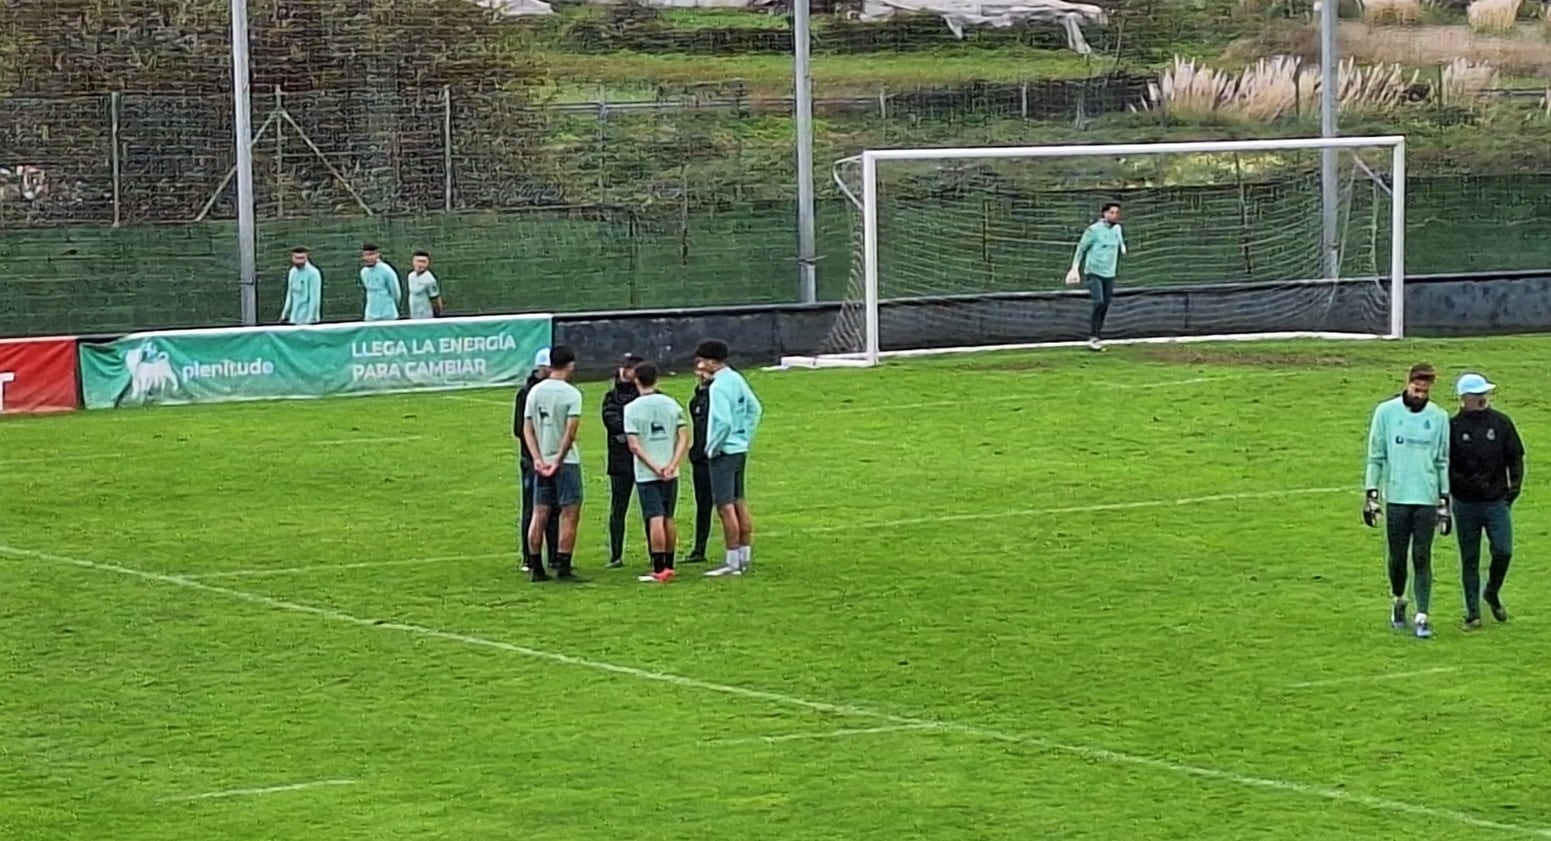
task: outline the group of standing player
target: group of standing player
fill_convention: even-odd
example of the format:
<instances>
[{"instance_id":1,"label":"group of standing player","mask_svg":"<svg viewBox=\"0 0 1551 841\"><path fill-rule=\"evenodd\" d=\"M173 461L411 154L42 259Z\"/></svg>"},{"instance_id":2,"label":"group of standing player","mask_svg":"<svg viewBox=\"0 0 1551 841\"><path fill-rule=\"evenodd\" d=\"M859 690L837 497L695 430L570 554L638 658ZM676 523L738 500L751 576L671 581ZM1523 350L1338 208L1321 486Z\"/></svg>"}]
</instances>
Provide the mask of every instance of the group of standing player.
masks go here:
<instances>
[{"instance_id":1,"label":"group of standing player","mask_svg":"<svg viewBox=\"0 0 1551 841\"><path fill-rule=\"evenodd\" d=\"M1500 596L1513 555L1511 510L1523 487L1525 449L1509 416L1490 407L1495 385L1478 373L1464 373L1455 384L1462 409L1452 417L1429 399L1438 374L1432 365L1419 364L1410 368L1403 393L1380 404L1373 413L1368 438L1363 517L1365 524L1375 528L1381 518L1387 523L1388 571L1392 594L1391 627L1407 628L1407 578L1410 571L1415 602L1414 630L1418 639L1432 636L1429 614L1433 577L1431 552L1434 533L1457 533L1465 608L1464 627L1470 631L1481 627L1480 607L1483 600L1499 623L1509 618ZM1481 540L1484 532L1490 546L1490 564L1484 589L1480 579Z\"/></svg>"},{"instance_id":2,"label":"group of standing player","mask_svg":"<svg viewBox=\"0 0 1551 841\"><path fill-rule=\"evenodd\" d=\"M658 390L661 373L655 363L627 356L604 403L604 422L610 438L609 470L612 486L610 567L623 567L624 521L631 489L640 502L653 570L638 580L665 584L676 575L678 478L685 459L692 463L698 512L695 549L685 562L703 561L712 507L719 513L727 549L723 563L705 574L714 577L745 574L751 567L752 522L745 492L746 457L762 416L762 406L742 376L727 364L729 349L723 341L706 339L695 350L696 391L687 416L676 400ZM539 352L532 374L516 396L513 431L519 442L521 482L520 542L524 558L523 570L536 582L551 580L578 581L573 560L583 495L582 458L576 441L582 412L582 394L570 381L576 369L576 354L569 346L557 345ZM618 457L622 447L628 462Z\"/></svg>"},{"instance_id":3,"label":"group of standing player","mask_svg":"<svg viewBox=\"0 0 1551 841\"><path fill-rule=\"evenodd\" d=\"M409 319L425 319L441 317L444 311L444 302L439 282L430 269L430 253L416 250L411 257L411 272L402 284L396 270L383 259L378 246L368 243L362 246L360 280L364 294L363 321L397 320L400 316L400 305L407 298ZM294 325L316 324L321 321L322 272L312 263L309 248L297 247L292 249L285 298L279 318L281 322Z\"/></svg>"}]
</instances>

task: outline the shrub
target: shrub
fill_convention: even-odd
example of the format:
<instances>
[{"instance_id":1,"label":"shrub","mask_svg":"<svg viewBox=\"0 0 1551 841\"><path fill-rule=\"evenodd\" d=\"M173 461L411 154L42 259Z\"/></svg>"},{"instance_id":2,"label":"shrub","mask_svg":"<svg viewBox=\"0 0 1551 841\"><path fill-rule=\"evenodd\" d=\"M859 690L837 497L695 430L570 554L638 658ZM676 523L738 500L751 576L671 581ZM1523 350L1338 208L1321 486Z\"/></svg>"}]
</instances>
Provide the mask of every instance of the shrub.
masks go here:
<instances>
[{"instance_id":1,"label":"shrub","mask_svg":"<svg viewBox=\"0 0 1551 841\"><path fill-rule=\"evenodd\" d=\"M1522 0L1473 0L1466 9L1467 21L1471 29L1479 32L1494 33L1510 32L1515 28Z\"/></svg>"},{"instance_id":2,"label":"shrub","mask_svg":"<svg viewBox=\"0 0 1551 841\"><path fill-rule=\"evenodd\" d=\"M1493 65L1485 62L1476 63L1460 56L1441 69L1440 77L1443 102L1448 105L1463 105L1477 103L1484 99L1489 91L1499 87L1500 73Z\"/></svg>"},{"instance_id":3,"label":"shrub","mask_svg":"<svg viewBox=\"0 0 1551 841\"><path fill-rule=\"evenodd\" d=\"M1365 0L1361 3L1363 21L1371 25L1402 24L1415 24L1421 22L1423 15L1423 6L1421 0Z\"/></svg>"},{"instance_id":4,"label":"shrub","mask_svg":"<svg viewBox=\"0 0 1551 841\"><path fill-rule=\"evenodd\" d=\"M1172 65L1150 86L1142 109L1159 110L1179 120L1209 122L1227 119L1263 123L1291 116L1311 115L1317 112L1320 87L1319 65L1289 56L1274 56L1261 60L1235 74L1198 64L1195 60L1176 56ZM1407 76L1398 64L1359 66L1353 59L1342 61L1338 67L1337 100L1340 112L1353 115L1375 115L1390 113L1401 105L1418 74Z\"/></svg>"}]
</instances>

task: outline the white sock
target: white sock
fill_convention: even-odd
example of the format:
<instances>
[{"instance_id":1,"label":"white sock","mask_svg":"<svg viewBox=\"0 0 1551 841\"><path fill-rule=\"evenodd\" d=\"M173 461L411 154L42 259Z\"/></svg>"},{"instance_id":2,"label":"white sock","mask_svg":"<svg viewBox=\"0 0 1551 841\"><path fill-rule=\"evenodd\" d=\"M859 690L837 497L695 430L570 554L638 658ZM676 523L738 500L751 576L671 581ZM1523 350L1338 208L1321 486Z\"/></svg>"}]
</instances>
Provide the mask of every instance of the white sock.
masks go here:
<instances>
[{"instance_id":1,"label":"white sock","mask_svg":"<svg viewBox=\"0 0 1551 841\"><path fill-rule=\"evenodd\" d=\"M724 563L726 567L739 568L741 555L739 550L735 549L727 549Z\"/></svg>"},{"instance_id":2,"label":"white sock","mask_svg":"<svg viewBox=\"0 0 1551 841\"><path fill-rule=\"evenodd\" d=\"M1416 622L1421 623L1426 622L1428 618L1426 613L1421 613L1417 613L1415 618Z\"/></svg>"},{"instance_id":3,"label":"white sock","mask_svg":"<svg viewBox=\"0 0 1551 841\"><path fill-rule=\"evenodd\" d=\"M751 547L746 545L739 548L739 561L741 565L746 566L749 564L751 555Z\"/></svg>"}]
</instances>

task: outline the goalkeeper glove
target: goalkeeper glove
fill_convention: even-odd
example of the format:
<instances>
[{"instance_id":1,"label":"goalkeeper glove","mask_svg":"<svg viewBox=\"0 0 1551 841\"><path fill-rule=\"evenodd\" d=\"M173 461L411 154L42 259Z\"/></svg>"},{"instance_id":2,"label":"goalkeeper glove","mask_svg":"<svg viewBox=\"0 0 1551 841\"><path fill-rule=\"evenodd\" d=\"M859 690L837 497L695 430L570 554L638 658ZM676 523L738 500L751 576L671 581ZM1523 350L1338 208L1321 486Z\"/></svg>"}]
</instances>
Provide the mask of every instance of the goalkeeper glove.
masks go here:
<instances>
[{"instance_id":1,"label":"goalkeeper glove","mask_svg":"<svg viewBox=\"0 0 1551 841\"><path fill-rule=\"evenodd\" d=\"M1065 283L1069 286L1076 286L1080 284L1081 280L1081 274L1078 267L1074 266L1068 272L1065 277Z\"/></svg>"},{"instance_id":2,"label":"goalkeeper glove","mask_svg":"<svg viewBox=\"0 0 1551 841\"><path fill-rule=\"evenodd\" d=\"M1377 489L1369 489L1366 493L1362 514L1364 524L1370 528L1376 527L1381 515L1381 509L1379 501L1379 494Z\"/></svg>"},{"instance_id":3,"label":"goalkeeper glove","mask_svg":"<svg viewBox=\"0 0 1551 841\"><path fill-rule=\"evenodd\" d=\"M1437 508L1438 520L1438 529L1440 534L1446 536L1452 533L1452 515L1449 497L1445 495L1441 498Z\"/></svg>"}]
</instances>

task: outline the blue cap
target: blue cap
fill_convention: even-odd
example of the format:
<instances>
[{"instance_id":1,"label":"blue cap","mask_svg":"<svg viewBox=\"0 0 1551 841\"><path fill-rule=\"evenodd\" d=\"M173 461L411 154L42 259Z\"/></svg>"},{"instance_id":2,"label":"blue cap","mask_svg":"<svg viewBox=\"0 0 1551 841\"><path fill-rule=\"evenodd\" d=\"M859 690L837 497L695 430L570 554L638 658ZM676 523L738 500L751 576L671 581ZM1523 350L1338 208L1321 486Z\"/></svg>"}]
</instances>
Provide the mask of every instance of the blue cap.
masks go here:
<instances>
[{"instance_id":1,"label":"blue cap","mask_svg":"<svg viewBox=\"0 0 1551 841\"><path fill-rule=\"evenodd\" d=\"M1456 385L1457 396L1478 395L1484 395L1493 391L1496 387L1483 376L1475 373L1466 373L1459 378Z\"/></svg>"}]
</instances>

